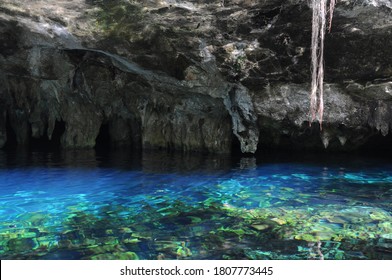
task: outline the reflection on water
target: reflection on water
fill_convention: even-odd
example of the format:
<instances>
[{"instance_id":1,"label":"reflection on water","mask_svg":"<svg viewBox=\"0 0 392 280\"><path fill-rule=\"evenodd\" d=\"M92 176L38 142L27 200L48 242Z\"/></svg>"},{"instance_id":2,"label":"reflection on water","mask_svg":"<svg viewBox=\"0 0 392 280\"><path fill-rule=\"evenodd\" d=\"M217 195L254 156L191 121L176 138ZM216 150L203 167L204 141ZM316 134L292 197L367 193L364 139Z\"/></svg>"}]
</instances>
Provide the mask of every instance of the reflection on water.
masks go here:
<instances>
[{"instance_id":1,"label":"reflection on water","mask_svg":"<svg viewBox=\"0 0 392 280\"><path fill-rule=\"evenodd\" d=\"M21 153L0 151L0 259L392 259L392 162L376 159L339 157L301 156L302 160L296 155L289 157L232 158L225 156L176 155L164 153L151 153L135 154L130 151L115 151L103 154L88 150L61 152L31 152Z\"/></svg>"}]
</instances>

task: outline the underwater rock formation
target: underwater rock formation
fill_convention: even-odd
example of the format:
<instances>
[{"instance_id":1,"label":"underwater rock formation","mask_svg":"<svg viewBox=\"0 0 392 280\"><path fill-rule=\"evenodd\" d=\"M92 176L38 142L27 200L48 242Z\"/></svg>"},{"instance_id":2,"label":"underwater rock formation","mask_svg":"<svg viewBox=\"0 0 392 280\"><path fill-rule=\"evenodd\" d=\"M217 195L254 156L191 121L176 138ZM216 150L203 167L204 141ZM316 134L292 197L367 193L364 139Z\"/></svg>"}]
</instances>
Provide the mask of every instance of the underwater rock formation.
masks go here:
<instances>
[{"instance_id":1,"label":"underwater rock formation","mask_svg":"<svg viewBox=\"0 0 392 280\"><path fill-rule=\"evenodd\" d=\"M308 1L296 0L241 1L235 0L210 2L194 1L81 1L37 1L33 2L3 0L0 6L0 148L12 141L24 147L34 138L49 141L59 138L59 145L65 148L93 148L101 134L105 134L112 146L132 146L138 149L160 148L173 150L221 153L230 152L237 142L242 153L253 152L270 146L298 148L351 150L365 144L372 136L383 137L390 132L392 118L392 40L392 3L385 0L340 0L336 4L332 29L325 37L325 86L323 130L309 124L310 57L311 22L312 14Z\"/></svg>"}]
</instances>

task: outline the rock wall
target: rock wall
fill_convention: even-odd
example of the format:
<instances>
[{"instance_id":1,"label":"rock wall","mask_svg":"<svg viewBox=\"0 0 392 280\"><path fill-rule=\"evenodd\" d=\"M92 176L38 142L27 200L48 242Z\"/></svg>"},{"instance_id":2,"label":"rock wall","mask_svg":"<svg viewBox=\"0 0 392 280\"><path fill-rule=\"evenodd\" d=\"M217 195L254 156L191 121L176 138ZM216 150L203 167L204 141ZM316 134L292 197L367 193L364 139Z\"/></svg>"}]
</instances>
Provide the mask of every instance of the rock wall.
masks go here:
<instances>
[{"instance_id":1,"label":"rock wall","mask_svg":"<svg viewBox=\"0 0 392 280\"><path fill-rule=\"evenodd\" d=\"M219 153L231 152L233 142L238 142L242 153L253 153L265 147L350 150L365 144L374 135L386 136L391 130L392 119L392 0L341 0L337 2L331 32L326 35L325 111L322 131L317 124L309 124L309 105L311 8L306 0L279 0L257 1L249 0L197 1L168 0L154 1L55 1L16 1L4 0L0 6L0 147L5 146L12 131L19 146L25 146L33 139L50 139L59 123L64 124L64 132L60 135L62 148L94 148L102 127L106 127L111 143L115 146L132 146L138 149L160 148L165 149Z\"/></svg>"}]
</instances>

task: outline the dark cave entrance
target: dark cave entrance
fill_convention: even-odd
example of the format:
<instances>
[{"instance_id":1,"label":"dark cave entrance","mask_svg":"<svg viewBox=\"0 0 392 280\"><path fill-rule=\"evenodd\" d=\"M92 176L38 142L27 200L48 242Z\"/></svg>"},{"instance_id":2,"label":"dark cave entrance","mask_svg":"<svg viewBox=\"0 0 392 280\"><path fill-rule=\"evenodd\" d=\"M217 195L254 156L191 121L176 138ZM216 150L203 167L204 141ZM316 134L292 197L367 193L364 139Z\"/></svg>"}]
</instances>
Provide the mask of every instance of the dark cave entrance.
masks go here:
<instances>
[{"instance_id":1,"label":"dark cave entrance","mask_svg":"<svg viewBox=\"0 0 392 280\"><path fill-rule=\"evenodd\" d=\"M242 152L241 151L241 145L239 140L236 135L232 134L231 149L231 155L234 156L243 156Z\"/></svg>"},{"instance_id":2,"label":"dark cave entrance","mask_svg":"<svg viewBox=\"0 0 392 280\"><path fill-rule=\"evenodd\" d=\"M109 124L107 123L105 123L101 125L98 135L96 138L95 145L95 149L99 151L101 151L110 150L111 146L111 140L109 128Z\"/></svg>"},{"instance_id":3,"label":"dark cave entrance","mask_svg":"<svg viewBox=\"0 0 392 280\"><path fill-rule=\"evenodd\" d=\"M30 149L35 150L57 150L61 148L61 138L63 134L65 131L65 122L63 121L56 121L55 124L54 130L53 130L51 139L50 140L46 133L42 137L38 138L34 138L30 133L30 137L29 141L30 145Z\"/></svg>"},{"instance_id":4,"label":"dark cave entrance","mask_svg":"<svg viewBox=\"0 0 392 280\"><path fill-rule=\"evenodd\" d=\"M6 121L6 128L7 140L5 144L4 149L15 149L17 145L17 140L15 132L12 127L9 118L9 117L7 114Z\"/></svg>"},{"instance_id":5,"label":"dark cave entrance","mask_svg":"<svg viewBox=\"0 0 392 280\"><path fill-rule=\"evenodd\" d=\"M385 136L383 136L380 132L375 135L371 136L366 142L366 143L359 147L359 152L377 154L383 154L388 155L392 154L392 133L391 131Z\"/></svg>"}]
</instances>

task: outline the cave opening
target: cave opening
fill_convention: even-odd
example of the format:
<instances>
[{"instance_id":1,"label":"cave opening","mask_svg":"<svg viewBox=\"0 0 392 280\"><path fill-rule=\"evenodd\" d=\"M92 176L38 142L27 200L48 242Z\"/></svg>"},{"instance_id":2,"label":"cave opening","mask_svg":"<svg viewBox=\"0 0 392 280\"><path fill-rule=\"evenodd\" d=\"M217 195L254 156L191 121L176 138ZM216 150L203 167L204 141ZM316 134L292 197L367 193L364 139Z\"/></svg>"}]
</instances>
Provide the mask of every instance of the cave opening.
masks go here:
<instances>
[{"instance_id":1,"label":"cave opening","mask_svg":"<svg viewBox=\"0 0 392 280\"><path fill-rule=\"evenodd\" d=\"M107 123L103 123L100 128L98 135L96 138L95 143L95 149L98 151L110 150L111 146L111 140L109 128L109 124Z\"/></svg>"},{"instance_id":2,"label":"cave opening","mask_svg":"<svg viewBox=\"0 0 392 280\"><path fill-rule=\"evenodd\" d=\"M30 148L32 150L59 150L61 147L61 138L63 134L65 131L65 122L63 121L58 121L56 120L52 135L50 140L47 134L45 134L38 138L34 138L30 133L30 140L29 138Z\"/></svg>"},{"instance_id":3,"label":"cave opening","mask_svg":"<svg viewBox=\"0 0 392 280\"><path fill-rule=\"evenodd\" d=\"M382 155L391 154L392 152L392 133L391 131L385 136L383 136L380 132L372 136L360 147L359 148L359 152L375 154L384 154Z\"/></svg>"},{"instance_id":4,"label":"cave opening","mask_svg":"<svg viewBox=\"0 0 392 280\"><path fill-rule=\"evenodd\" d=\"M6 121L6 130L7 140L5 144L4 149L15 149L17 145L17 140L15 132L11 125L11 123L8 115L7 114Z\"/></svg>"},{"instance_id":5,"label":"cave opening","mask_svg":"<svg viewBox=\"0 0 392 280\"><path fill-rule=\"evenodd\" d=\"M241 144L238 138L233 134L232 136L231 147L231 155L235 157L237 156L241 156L243 155L241 149Z\"/></svg>"}]
</instances>

